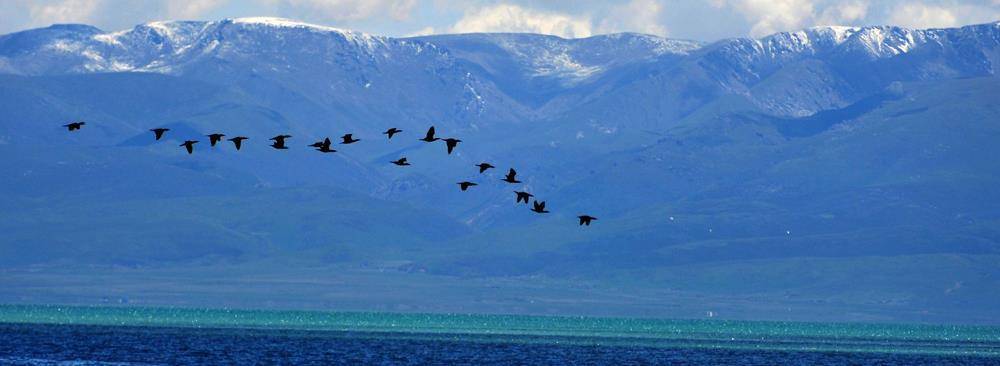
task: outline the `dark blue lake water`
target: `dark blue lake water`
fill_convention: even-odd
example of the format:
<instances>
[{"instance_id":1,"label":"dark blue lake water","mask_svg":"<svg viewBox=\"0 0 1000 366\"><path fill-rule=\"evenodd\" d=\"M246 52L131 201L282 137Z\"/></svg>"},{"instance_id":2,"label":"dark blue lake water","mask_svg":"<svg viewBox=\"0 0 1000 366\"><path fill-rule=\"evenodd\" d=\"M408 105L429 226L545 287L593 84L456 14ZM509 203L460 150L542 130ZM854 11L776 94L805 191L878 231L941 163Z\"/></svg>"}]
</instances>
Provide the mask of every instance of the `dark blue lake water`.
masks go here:
<instances>
[{"instance_id":1,"label":"dark blue lake water","mask_svg":"<svg viewBox=\"0 0 1000 366\"><path fill-rule=\"evenodd\" d=\"M693 348L662 346L601 345L602 339L588 339L592 344L580 344L580 340L546 336L503 336L324 331L110 326L19 324L0 324L0 365L102 365L109 364L132 365L161 364L179 365L216 364L380 364L384 365L451 364L728 364L736 365L819 364L855 365L859 364L934 365L1000 365L1000 359L980 356L927 355L866 352L861 353Z\"/></svg>"},{"instance_id":2,"label":"dark blue lake water","mask_svg":"<svg viewBox=\"0 0 1000 366\"><path fill-rule=\"evenodd\" d=\"M614 364L729 364L733 365L820 364L845 365L1000 365L1000 327L731 321L443 314L412 314L119 307L0 306L0 365L119 365L312 364L368 364L391 365L441 364Z\"/></svg>"}]
</instances>

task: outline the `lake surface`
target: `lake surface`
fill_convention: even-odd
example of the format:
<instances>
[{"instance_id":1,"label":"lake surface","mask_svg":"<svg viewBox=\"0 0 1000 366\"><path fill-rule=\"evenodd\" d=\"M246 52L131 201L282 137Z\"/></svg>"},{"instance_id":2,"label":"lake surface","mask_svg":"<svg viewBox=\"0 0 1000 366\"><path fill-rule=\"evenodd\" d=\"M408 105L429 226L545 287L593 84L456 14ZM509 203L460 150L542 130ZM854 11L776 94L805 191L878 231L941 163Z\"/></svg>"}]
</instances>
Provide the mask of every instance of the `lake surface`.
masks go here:
<instances>
[{"instance_id":1,"label":"lake surface","mask_svg":"<svg viewBox=\"0 0 1000 366\"><path fill-rule=\"evenodd\" d=\"M487 315L413 314L187 309L120 307L0 306L0 364L31 365L68 364L217 364L221 363L380 364L468 363L477 364L629 364L668 363L757 364L1000 364L1000 327L683 320Z\"/></svg>"}]
</instances>

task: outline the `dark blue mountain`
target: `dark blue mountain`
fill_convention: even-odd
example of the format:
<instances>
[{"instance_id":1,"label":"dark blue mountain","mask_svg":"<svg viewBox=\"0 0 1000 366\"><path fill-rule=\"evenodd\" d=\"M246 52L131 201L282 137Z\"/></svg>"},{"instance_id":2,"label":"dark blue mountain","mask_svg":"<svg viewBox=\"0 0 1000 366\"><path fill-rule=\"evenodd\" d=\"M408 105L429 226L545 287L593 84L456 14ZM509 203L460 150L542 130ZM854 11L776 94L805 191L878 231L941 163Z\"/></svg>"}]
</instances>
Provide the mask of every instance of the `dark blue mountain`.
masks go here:
<instances>
[{"instance_id":1,"label":"dark blue mountain","mask_svg":"<svg viewBox=\"0 0 1000 366\"><path fill-rule=\"evenodd\" d=\"M243 18L209 22L155 22L111 34L86 25L58 25L0 36L0 266L0 302L89 302L112 291L155 304L303 307L421 311L475 311L692 317L708 311L732 318L997 322L1000 296L1000 137L1000 23L923 31L896 27L829 27L704 43L637 34L617 34L575 39L529 34L470 34L391 38L273 18ZM514 202L513 189L526 189L548 203L551 214L539 215ZM320 155L305 145L351 132L362 142L335 146L337 153ZM251 137L239 153L227 142L210 148L204 135L217 132ZM453 155L442 144L416 141L433 124L441 136L463 139ZM196 273L219 278L217 283L198 286L170 281ZM270 149L268 137L292 134L287 152ZM499 180L511 166L525 183L513 186ZM89 122L81 131L69 133L60 126L75 119ZM178 145L185 139L202 139L191 156ZM150 127L172 128L163 141L153 141ZM578 227L577 214L598 216L592 227ZM371 293L340 290L346 281L373 289ZM388 142L381 132L390 126L405 130ZM480 175L474 166L485 160L499 167ZM403 168L388 163L404 155L414 165ZM288 283L282 298L273 297L274 283ZM456 181L480 183L467 192L458 191ZM119 279L110 291L101 287L107 277Z\"/></svg>"}]
</instances>

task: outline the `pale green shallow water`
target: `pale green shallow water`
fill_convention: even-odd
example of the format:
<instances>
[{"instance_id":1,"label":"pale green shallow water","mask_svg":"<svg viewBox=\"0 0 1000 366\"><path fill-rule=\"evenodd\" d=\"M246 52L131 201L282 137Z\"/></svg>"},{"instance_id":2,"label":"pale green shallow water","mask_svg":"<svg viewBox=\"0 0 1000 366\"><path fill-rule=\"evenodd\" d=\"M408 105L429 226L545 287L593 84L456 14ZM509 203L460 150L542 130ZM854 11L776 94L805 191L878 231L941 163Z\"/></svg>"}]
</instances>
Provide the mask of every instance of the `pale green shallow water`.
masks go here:
<instances>
[{"instance_id":1,"label":"pale green shallow water","mask_svg":"<svg viewBox=\"0 0 1000 366\"><path fill-rule=\"evenodd\" d=\"M584 344L623 346L703 348L838 352L878 352L941 355L968 355L1000 357L1000 327L890 324L776 322L705 320L678 320L501 315L426 314L207 309L132 307L103 307L0 305L0 323L159 327L238 328L322 331L343 331L362 332L388 338L459 339L487 342Z\"/></svg>"}]
</instances>

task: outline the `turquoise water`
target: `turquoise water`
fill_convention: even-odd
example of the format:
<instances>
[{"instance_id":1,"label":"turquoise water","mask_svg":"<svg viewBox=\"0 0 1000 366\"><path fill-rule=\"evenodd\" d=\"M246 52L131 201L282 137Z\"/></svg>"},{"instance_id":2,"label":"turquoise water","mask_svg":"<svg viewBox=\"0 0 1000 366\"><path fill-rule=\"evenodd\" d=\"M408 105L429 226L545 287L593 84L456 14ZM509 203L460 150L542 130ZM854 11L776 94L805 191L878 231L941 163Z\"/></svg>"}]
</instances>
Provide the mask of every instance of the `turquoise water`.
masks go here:
<instances>
[{"instance_id":1,"label":"turquoise water","mask_svg":"<svg viewBox=\"0 0 1000 366\"><path fill-rule=\"evenodd\" d=\"M239 329L326 332L353 332L369 338L421 340L441 340L456 339L482 343L586 345L593 346L786 351L799 352L891 353L898 354L1000 357L1000 327L838 323L770 322L707 320L678 320L500 315L416 314L345 312L199 309L137 307L99 307L0 305L0 323L76 326L201 328L206 329Z\"/></svg>"}]
</instances>

